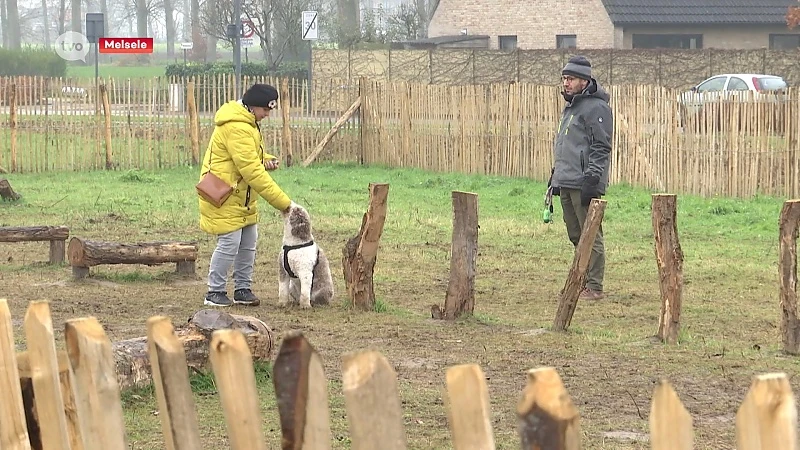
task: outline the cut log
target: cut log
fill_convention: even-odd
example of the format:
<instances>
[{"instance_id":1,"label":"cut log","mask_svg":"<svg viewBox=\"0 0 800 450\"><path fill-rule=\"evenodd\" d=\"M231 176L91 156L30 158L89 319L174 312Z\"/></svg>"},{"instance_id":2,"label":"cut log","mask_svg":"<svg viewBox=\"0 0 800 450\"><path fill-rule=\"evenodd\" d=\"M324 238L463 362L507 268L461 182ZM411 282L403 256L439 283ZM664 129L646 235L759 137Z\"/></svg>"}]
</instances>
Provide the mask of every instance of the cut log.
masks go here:
<instances>
[{"instance_id":1,"label":"cut log","mask_svg":"<svg viewBox=\"0 0 800 450\"><path fill-rule=\"evenodd\" d=\"M797 241L800 230L800 200L791 200L784 203L780 217L779 226L779 266L780 288L780 304L782 313L781 330L784 352L794 355L800 355L800 308L798 308L797 279Z\"/></svg>"},{"instance_id":2,"label":"cut log","mask_svg":"<svg viewBox=\"0 0 800 450\"><path fill-rule=\"evenodd\" d=\"M64 226L29 226L27 227L0 227L0 242L16 242L39 241L51 241L58 240L65 241L69 236L69 228Z\"/></svg>"},{"instance_id":3,"label":"cut log","mask_svg":"<svg viewBox=\"0 0 800 450\"><path fill-rule=\"evenodd\" d=\"M12 189L10 182L6 179L0 179L0 198L6 201L16 201L22 197Z\"/></svg>"},{"instance_id":4,"label":"cut log","mask_svg":"<svg viewBox=\"0 0 800 450\"><path fill-rule=\"evenodd\" d=\"M81 278L88 275L88 267L104 264L134 264L155 265L167 263L178 263L177 269L178 273L194 273L194 265L198 252L198 244L194 242L159 242L125 243L93 241L73 237L70 241L68 251L70 265L73 267L73 273L76 278Z\"/></svg>"},{"instance_id":5,"label":"cut log","mask_svg":"<svg viewBox=\"0 0 800 450\"><path fill-rule=\"evenodd\" d=\"M587 214L580 239L575 252L572 265L568 274L562 293L553 326L553 331L564 331L570 325L580 293L586 282L588 268L595 239L603 219L606 201L599 199L592 199Z\"/></svg>"},{"instance_id":6,"label":"cut log","mask_svg":"<svg viewBox=\"0 0 800 450\"><path fill-rule=\"evenodd\" d=\"M254 360L269 361L273 351L274 340L272 330L262 321L254 317L231 314L216 310L207 309L196 312L186 324L175 328L175 333L185 350L187 366L198 371L205 371L209 369L209 346L213 332L220 329L238 329L243 333ZM121 389L145 386L152 382L152 373L148 353L148 344L146 336L116 342L112 344L116 367L117 379Z\"/></svg>"},{"instance_id":7,"label":"cut log","mask_svg":"<svg viewBox=\"0 0 800 450\"><path fill-rule=\"evenodd\" d=\"M517 414L519 422L519 433L523 450L578 450L581 446L581 437L579 413L556 370L550 366L541 368L531 369L528 373L528 380L521 399L517 407Z\"/></svg>"},{"instance_id":8,"label":"cut log","mask_svg":"<svg viewBox=\"0 0 800 450\"><path fill-rule=\"evenodd\" d=\"M682 303L683 275L682 271L684 257L679 240L677 226L677 196L673 194L653 194L652 199L652 222L655 244L655 252L659 276L662 305L659 316L659 323L657 335L662 342L674 344L678 341Z\"/></svg>"},{"instance_id":9,"label":"cut log","mask_svg":"<svg viewBox=\"0 0 800 450\"><path fill-rule=\"evenodd\" d=\"M363 310L374 310L375 298L373 283L373 272L386 215L389 185L372 183L369 186L370 197L368 209L363 218L359 233L348 241L343 249L343 270L349 296L355 306Z\"/></svg>"},{"instance_id":10,"label":"cut log","mask_svg":"<svg viewBox=\"0 0 800 450\"><path fill-rule=\"evenodd\" d=\"M473 193L459 192L453 191L452 200L454 214L451 249L450 275L443 314L445 319L453 320L459 317L472 315L474 311L475 287L475 280L477 271L476 262L478 251L478 195Z\"/></svg>"}]
</instances>

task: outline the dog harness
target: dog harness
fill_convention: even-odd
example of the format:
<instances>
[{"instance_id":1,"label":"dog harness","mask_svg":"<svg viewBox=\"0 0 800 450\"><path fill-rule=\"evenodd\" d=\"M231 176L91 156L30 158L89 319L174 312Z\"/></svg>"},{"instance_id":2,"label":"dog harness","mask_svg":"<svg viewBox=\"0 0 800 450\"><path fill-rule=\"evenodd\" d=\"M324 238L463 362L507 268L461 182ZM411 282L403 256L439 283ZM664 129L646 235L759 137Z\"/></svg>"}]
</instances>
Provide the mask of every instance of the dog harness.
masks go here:
<instances>
[{"instance_id":1,"label":"dog harness","mask_svg":"<svg viewBox=\"0 0 800 450\"><path fill-rule=\"evenodd\" d=\"M290 250L302 248L310 246L314 244L313 240L302 244L294 245L283 245L283 249L284 253L283 258L283 266L286 271L291 278L298 278L296 274L291 270L288 259L288 254ZM317 251L317 256L315 261L314 268L315 269L319 261L319 248Z\"/></svg>"}]
</instances>

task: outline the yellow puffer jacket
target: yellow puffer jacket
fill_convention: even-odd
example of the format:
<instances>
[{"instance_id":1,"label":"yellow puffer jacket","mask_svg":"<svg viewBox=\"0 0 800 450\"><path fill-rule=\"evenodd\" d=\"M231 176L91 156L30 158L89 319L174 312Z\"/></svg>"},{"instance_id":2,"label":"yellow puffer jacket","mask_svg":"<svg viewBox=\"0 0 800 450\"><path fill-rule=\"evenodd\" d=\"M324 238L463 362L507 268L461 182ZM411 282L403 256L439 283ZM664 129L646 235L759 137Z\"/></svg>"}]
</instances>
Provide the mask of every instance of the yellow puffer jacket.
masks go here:
<instances>
[{"instance_id":1,"label":"yellow puffer jacket","mask_svg":"<svg viewBox=\"0 0 800 450\"><path fill-rule=\"evenodd\" d=\"M262 136L255 122L255 116L251 113L238 101L229 101L218 110L214 119L215 127L205 154L201 169L200 180L210 168L214 174L235 187L234 191L221 207L217 208L199 196L200 228L205 232L216 235L224 234L258 222L257 196L261 196L268 201L270 205L278 210L283 210L289 207L291 200L275 182L264 167L264 160L275 157L264 153Z\"/></svg>"}]
</instances>

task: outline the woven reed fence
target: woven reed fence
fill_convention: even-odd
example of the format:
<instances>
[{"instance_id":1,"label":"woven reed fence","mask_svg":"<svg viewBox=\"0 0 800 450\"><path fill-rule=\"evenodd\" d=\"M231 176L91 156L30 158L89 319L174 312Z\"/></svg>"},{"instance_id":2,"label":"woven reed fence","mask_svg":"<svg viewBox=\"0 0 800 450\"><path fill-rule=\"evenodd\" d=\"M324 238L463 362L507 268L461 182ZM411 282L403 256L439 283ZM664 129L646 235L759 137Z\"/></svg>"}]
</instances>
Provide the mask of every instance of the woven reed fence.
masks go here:
<instances>
[{"instance_id":1,"label":"woven reed fence","mask_svg":"<svg viewBox=\"0 0 800 450\"><path fill-rule=\"evenodd\" d=\"M546 180L552 163L552 144L563 101L556 86L515 83L449 86L366 80L354 85L334 78L315 83L310 106L305 83L286 80L258 79L280 87L284 104L261 124L269 152L288 159L305 160L354 100L362 99L358 113L344 123L317 158L324 161L344 161L459 172L515 176ZM13 172L142 168L149 169L196 164L213 129L213 113L224 101L233 97L232 79L225 76L211 76L189 81L159 78L143 80L103 80L99 89L65 80L5 79L6 93L0 112L0 119L7 124L0 131L0 168ZM786 93L786 101L774 102L743 95L729 101L706 104L699 112L685 111L677 100L681 91L649 85L608 86L616 121L612 152L611 181L678 193L746 197L760 194L794 198L800 194L800 90L793 88ZM244 86L257 80L245 79Z\"/></svg>"},{"instance_id":2,"label":"woven reed fence","mask_svg":"<svg viewBox=\"0 0 800 450\"><path fill-rule=\"evenodd\" d=\"M46 449L121 450L136 447L126 432L112 346L101 324L93 317L70 319L64 323L64 351L56 347L49 301L31 301L23 321L27 350L18 354L7 300L0 298L0 447L11 450ZM322 357L302 334L289 331L282 340L271 377L275 389L283 449L331 449L334 445L330 422L328 384ZM396 372L380 351L357 350L342 356L342 384L351 449L405 450L408 446ZM147 320L147 347L165 450L202 448L202 438L183 347L169 318L157 315ZM229 448L236 450L267 449L252 355L240 329L214 330L209 347L209 359L226 424ZM579 407L572 400L557 371L551 367L539 367L527 371L527 382L515 408L522 449L578 450L585 438L581 431ZM735 417L737 450L797 450L796 402L786 373L773 373L756 376ZM486 379L479 365L467 364L448 367L442 378L448 425L454 450L495 449L491 407ZM650 445L653 450L689 450L693 448L693 420L668 381L663 380L655 386L649 417Z\"/></svg>"}]
</instances>

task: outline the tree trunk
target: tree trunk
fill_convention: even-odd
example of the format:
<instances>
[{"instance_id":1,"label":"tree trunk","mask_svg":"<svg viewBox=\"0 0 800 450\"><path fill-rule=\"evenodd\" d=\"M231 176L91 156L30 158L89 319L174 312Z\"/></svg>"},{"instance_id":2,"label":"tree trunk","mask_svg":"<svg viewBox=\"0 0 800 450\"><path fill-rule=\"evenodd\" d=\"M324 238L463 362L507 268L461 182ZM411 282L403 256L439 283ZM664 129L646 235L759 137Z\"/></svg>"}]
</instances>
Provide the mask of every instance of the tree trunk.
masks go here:
<instances>
[{"instance_id":1,"label":"tree trunk","mask_svg":"<svg viewBox=\"0 0 800 450\"><path fill-rule=\"evenodd\" d=\"M83 33L82 27L83 21L83 15L81 11L82 4L81 0L71 0L71 9L70 13L71 17L71 31Z\"/></svg>"},{"instance_id":2,"label":"tree trunk","mask_svg":"<svg viewBox=\"0 0 800 450\"><path fill-rule=\"evenodd\" d=\"M27 226L25 227L0 227L0 242L24 242L37 241L66 240L69 236L69 228L64 226Z\"/></svg>"},{"instance_id":3,"label":"tree trunk","mask_svg":"<svg viewBox=\"0 0 800 450\"><path fill-rule=\"evenodd\" d=\"M131 244L111 242L91 241L73 237L70 241L68 252L71 265L83 267L89 267L104 264L139 264L152 265L183 261L193 261L197 258L198 247L197 243L189 242L148 242Z\"/></svg>"},{"instance_id":4,"label":"tree trunk","mask_svg":"<svg viewBox=\"0 0 800 450\"><path fill-rule=\"evenodd\" d=\"M476 262L478 251L478 194L461 192L452 192L452 199L454 214L450 266L450 275L443 314L445 319L453 320L463 315L472 315L474 310L474 293L476 273Z\"/></svg>"},{"instance_id":5,"label":"tree trunk","mask_svg":"<svg viewBox=\"0 0 800 450\"><path fill-rule=\"evenodd\" d=\"M164 0L165 19L167 48L167 56L171 61L174 57L175 37L176 31L175 31L174 8L174 4L172 0Z\"/></svg>"},{"instance_id":6,"label":"tree trunk","mask_svg":"<svg viewBox=\"0 0 800 450\"><path fill-rule=\"evenodd\" d=\"M17 201L22 197L14 191L7 179L0 179L0 199L7 201Z\"/></svg>"},{"instance_id":7,"label":"tree trunk","mask_svg":"<svg viewBox=\"0 0 800 450\"><path fill-rule=\"evenodd\" d=\"M800 230L800 200L789 200L784 203L779 221L779 251L780 303L782 315L781 329L784 352L795 355L800 355L800 308L798 308L797 281L797 241Z\"/></svg>"},{"instance_id":8,"label":"tree trunk","mask_svg":"<svg viewBox=\"0 0 800 450\"><path fill-rule=\"evenodd\" d=\"M58 36L62 35L66 30L66 0L59 0L59 8L58 25L57 23L58 29Z\"/></svg>"},{"instance_id":9,"label":"tree trunk","mask_svg":"<svg viewBox=\"0 0 800 450\"><path fill-rule=\"evenodd\" d=\"M7 48L9 45L8 28L7 1L5 0L0 0L0 32L2 36L2 47Z\"/></svg>"},{"instance_id":10,"label":"tree trunk","mask_svg":"<svg viewBox=\"0 0 800 450\"><path fill-rule=\"evenodd\" d=\"M208 21L213 26L217 27L220 22L219 5L217 0L207 0L206 4ZM205 58L206 62L211 63L216 62L217 52L217 43L218 39L213 35L209 33L207 37L206 44Z\"/></svg>"},{"instance_id":11,"label":"tree trunk","mask_svg":"<svg viewBox=\"0 0 800 450\"><path fill-rule=\"evenodd\" d=\"M152 35L148 33L148 12L146 0L135 0L136 8L137 37L147 37ZM149 60L149 54L139 54L137 59L141 64Z\"/></svg>"},{"instance_id":12,"label":"tree trunk","mask_svg":"<svg viewBox=\"0 0 800 450\"><path fill-rule=\"evenodd\" d=\"M8 29L8 47L12 49L21 49L21 39L20 18L18 4L17 0L6 0L7 15L6 22Z\"/></svg>"},{"instance_id":13,"label":"tree trunk","mask_svg":"<svg viewBox=\"0 0 800 450\"><path fill-rule=\"evenodd\" d=\"M374 310L375 297L373 285L373 272L380 240L385 220L389 184L369 184L370 200L367 212L363 217L359 233L348 241L343 250L343 270L349 296L355 306L363 310Z\"/></svg>"},{"instance_id":14,"label":"tree trunk","mask_svg":"<svg viewBox=\"0 0 800 450\"><path fill-rule=\"evenodd\" d=\"M659 276L662 305L659 317L658 338L667 343L672 344L677 343L680 324L680 317L682 305L683 273L683 255L678 236L676 213L677 209L677 196L673 194L654 194L652 198L652 223L655 241L655 251Z\"/></svg>"},{"instance_id":15,"label":"tree trunk","mask_svg":"<svg viewBox=\"0 0 800 450\"><path fill-rule=\"evenodd\" d=\"M254 360L270 362L274 345L273 331L262 321L254 317L230 314L217 310L201 310L194 314L186 325L175 327L175 333L178 339L183 345L186 356L187 366L197 371L206 371L209 367L209 346L213 332L220 329L237 329L243 333ZM112 344L116 367L117 379L121 389L146 385L152 382L152 373L148 353L147 336L116 342Z\"/></svg>"},{"instance_id":16,"label":"tree trunk","mask_svg":"<svg viewBox=\"0 0 800 450\"><path fill-rule=\"evenodd\" d=\"M41 3L42 10L43 30L43 36L45 45L48 49L51 45L50 32L50 25L49 20L47 0L42 0Z\"/></svg>"}]
</instances>

